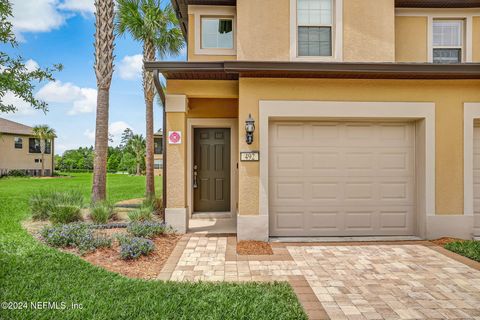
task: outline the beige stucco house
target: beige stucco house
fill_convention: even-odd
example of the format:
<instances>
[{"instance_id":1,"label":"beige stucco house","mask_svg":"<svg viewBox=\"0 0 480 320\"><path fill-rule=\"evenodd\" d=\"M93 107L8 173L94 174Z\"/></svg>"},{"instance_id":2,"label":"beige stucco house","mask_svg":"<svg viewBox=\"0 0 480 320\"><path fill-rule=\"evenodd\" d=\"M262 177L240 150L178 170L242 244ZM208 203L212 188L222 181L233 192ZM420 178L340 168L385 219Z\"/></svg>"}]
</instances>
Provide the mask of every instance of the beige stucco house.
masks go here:
<instances>
[{"instance_id":1,"label":"beige stucco house","mask_svg":"<svg viewBox=\"0 0 480 320\"><path fill-rule=\"evenodd\" d=\"M166 79L166 149L164 161L166 166L166 221L180 231L187 231L193 218L199 213L231 217L235 220L238 239L266 240L273 237L392 236L430 238L449 236L468 238L480 235L480 128L476 125L480 118L480 0L474 0L194 0L172 0L188 44L188 62L146 62L144 66L158 77L161 73Z\"/></svg>"},{"instance_id":2,"label":"beige stucco house","mask_svg":"<svg viewBox=\"0 0 480 320\"><path fill-rule=\"evenodd\" d=\"M4 175L13 170L17 170L24 171L27 175L36 176L40 176L42 166L41 147L39 139L35 138L32 132L32 127L15 122L6 119L0 118L0 175ZM46 142L44 158L44 167L45 171L44 175L49 176L53 174L54 162L53 152L54 140Z\"/></svg>"}]
</instances>

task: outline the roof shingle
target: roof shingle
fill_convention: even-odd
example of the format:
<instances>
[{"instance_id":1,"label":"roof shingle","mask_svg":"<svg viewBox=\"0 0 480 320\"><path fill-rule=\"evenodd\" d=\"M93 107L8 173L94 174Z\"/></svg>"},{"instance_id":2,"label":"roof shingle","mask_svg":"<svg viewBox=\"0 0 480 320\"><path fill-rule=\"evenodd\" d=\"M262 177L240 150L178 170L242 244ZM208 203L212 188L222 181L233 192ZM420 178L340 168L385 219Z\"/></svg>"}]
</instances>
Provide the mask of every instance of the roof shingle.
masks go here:
<instances>
[{"instance_id":1,"label":"roof shingle","mask_svg":"<svg viewBox=\"0 0 480 320\"><path fill-rule=\"evenodd\" d=\"M34 133L32 132L33 128L19 123L2 118L0 118L0 133L12 134L27 135L31 135Z\"/></svg>"}]
</instances>

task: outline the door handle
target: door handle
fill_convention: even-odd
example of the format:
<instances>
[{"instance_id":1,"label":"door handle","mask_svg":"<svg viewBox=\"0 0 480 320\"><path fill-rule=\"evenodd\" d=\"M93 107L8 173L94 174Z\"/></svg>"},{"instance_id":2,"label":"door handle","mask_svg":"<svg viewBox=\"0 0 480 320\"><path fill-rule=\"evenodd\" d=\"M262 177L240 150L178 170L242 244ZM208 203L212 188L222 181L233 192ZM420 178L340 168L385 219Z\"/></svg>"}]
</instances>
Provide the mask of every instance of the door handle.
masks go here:
<instances>
[{"instance_id":1,"label":"door handle","mask_svg":"<svg viewBox=\"0 0 480 320\"><path fill-rule=\"evenodd\" d=\"M196 189L198 188L197 177L198 174L197 169L198 168L197 165L194 165L193 170L193 188Z\"/></svg>"}]
</instances>

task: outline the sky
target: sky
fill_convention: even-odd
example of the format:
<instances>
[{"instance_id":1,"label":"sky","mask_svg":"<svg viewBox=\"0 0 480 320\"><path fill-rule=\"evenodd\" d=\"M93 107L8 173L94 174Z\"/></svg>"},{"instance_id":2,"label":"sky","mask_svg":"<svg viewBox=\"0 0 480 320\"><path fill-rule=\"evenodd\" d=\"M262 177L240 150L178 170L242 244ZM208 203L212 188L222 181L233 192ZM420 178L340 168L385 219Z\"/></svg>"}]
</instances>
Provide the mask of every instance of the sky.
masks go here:
<instances>
[{"instance_id":1,"label":"sky","mask_svg":"<svg viewBox=\"0 0 480 320\"><path fill-rule=\"evenodd\" d=\"M60 62L63 66L63 70L54 74L56 81L40 83L35 90L35 96L47 102L49 110L46 114L33 108L9 92L4 98L5 103L13 103L19 110L15 113L0 113L0 117L31 126L42 124L46 124L55 129L58 137L55 144L55 152L61 155L64 151L84 146L94 145L96 99L96 79L93 67L94 59L94 0L10 0L13 7L13 27L20 47L6 51L11 54L22 56L26 62L27 69L50 67ZM119 145L121 134L127 127L140 134L145 135L145 110L141 77L142 57L142 45L127 36L115 39L115 69L110 90L110 104L109 131L113 138L112 146ZM154 107L154 116L155 130L160 129L162 124L162 108L155 102ZM185 49L178 57L168 57L163 60L185 60Z\"/></svg>"}]
</instances>

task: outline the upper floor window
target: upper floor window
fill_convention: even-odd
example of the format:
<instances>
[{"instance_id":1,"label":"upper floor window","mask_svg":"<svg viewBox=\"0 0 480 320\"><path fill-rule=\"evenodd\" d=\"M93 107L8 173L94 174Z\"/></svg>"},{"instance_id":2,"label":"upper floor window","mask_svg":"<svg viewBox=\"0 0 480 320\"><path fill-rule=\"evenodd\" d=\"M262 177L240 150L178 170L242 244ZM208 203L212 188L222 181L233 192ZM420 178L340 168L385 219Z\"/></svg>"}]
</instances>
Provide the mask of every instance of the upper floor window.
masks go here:
<instances>
[{"instance_id":1,"label":"upper floor window","mask_svg":"<svg viewBox=\"0 0 480 320\"><path fill-rule=\"evenodd\" d=\"M154 160L154 169L162 169L163 167L163 160L159 159L161 160Z\"/></svg>"},{"instance_id":2,"label":"upper floor window","mask_svg":"<svg viewBox=\"0 0 480 320\"><path fill-rule=\"evenodd\" d=\"M463 61L464 49L464 37L465 21L460 19L433 19L433 42L432 46L433 50L433 62L441 64L444 63L460 63Z\"/></svg>"},{"instance_id":3,"label":"upper floor window","mask_svg":"<svg viewBox=\"0 0 480 320\"><path fill-rule=\"evenodd\" d=\"M29 153L41 153L40 139L34 138L29 138Z\"/></svg>"},{"instance_id":4,"label":"upper floor window","mask_svg":"<svg viewBox=\"0 0 480 320\"><path fill-rule=\"evenodd\" d=\"M297 54L299 57L306 56L320 56L329 57L333 55L332 49L333 27L333 0L297 0Z\"/></svg>"},{"instance_id":5,"label":"upper floor window","mask_svg":"<svg viewBox=\"0 0 480 320\"><path fill-rule=\"evenodd\" d=\"M233 30L233 18L225 17L201 17L201 49L234 49Z\"/></svg>"},{"instance_id":6,"label":"upper floor window","mask_svg":"<svg viewBox=\"0 0 480 320\"><path fill-rule=\"evenodd\" d=\"M154 138L154 154L162 154L163 152L163 146L162 142L163 138Z\"/></svg>"},{"instance_id":7,"label":"upper floor window","mask_svg":"<svg viewBox=\"0 0 480 320\"><path fill-rule=\"evenodd\" d=\"M44 153L46 154L50 154L51 152L51 140L45 140L45 149Z\"/></svg>"},{"instance_id":8,"label":"upper floor window","mask_svg":"<svg viewBox=\"0 0 480 320\"><path fill-rule=\"evenodd\" d=\"M23 147L23 141L21 137L15 137L14 140L14 148L17 149L22 149Z\"/></svg>"}]
</instances>

